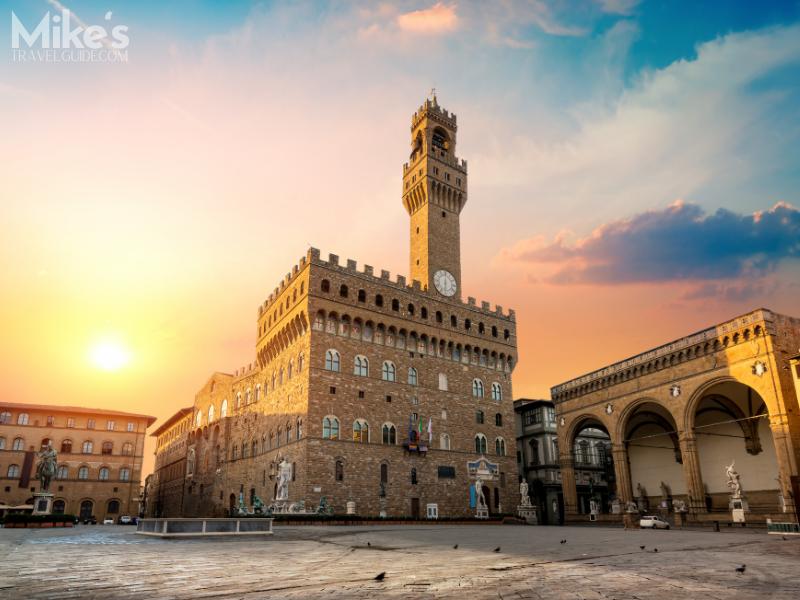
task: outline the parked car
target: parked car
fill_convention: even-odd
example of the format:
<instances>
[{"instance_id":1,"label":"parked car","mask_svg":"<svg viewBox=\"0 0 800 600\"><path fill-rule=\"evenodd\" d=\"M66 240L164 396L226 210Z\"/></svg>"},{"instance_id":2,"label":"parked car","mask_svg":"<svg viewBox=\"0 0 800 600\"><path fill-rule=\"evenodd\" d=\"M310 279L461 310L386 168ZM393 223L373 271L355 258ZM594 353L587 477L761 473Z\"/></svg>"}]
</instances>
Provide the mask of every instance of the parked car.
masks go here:
<instances>
[{"instance_id":1,"label":"parked car","mask_svg":"<svg viewBox=\"0 0 800 600\"><path fill-rule=\"evenodd\" d=\"M670 529L669 523L660 517L656 516L643 516L640 520L640 528L663 529Z\"/></svg>"},{"instance_id":2,"label":"parked car","mask_svg":"<svg viewBox=\"0 0 800 600\"><path fill-rule=\"evenodd\" d=\"M95 525L97 524L97 520L95 516L93 515L89 517L84 517L83 522L83 524L90 524Z\"/></svg>"},{"instance_id":3,"label":"parked car","mask_svg":"<svg viewBox=\"0 0 800 600\"><path fill-rule=\"evenodd\" d=\"M103 521L103 525L113 525L114 523L114 519L110 517L106 517Z\"/></svg>"},{"instance_id":4,"label":"parked car","mask_svg":"<svg viewBox=\"0 0 800 600\"><path fill-rule=\"evenodd\" d=\"M127 515L124 515L119 517L119 524L124 525L128 525L133 524L133 520L131 516Z\"/></svg>"}]
</instances>

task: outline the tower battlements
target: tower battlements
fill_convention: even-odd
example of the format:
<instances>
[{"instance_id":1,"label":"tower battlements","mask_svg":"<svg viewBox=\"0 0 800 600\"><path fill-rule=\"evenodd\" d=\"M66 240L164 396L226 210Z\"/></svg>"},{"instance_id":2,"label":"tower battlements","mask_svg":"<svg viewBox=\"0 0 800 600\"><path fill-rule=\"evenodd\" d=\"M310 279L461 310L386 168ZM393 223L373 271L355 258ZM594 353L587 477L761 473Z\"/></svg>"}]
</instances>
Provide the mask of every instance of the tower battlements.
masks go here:
<instances>
[{"instance_id":1,"label":"tower battlements","mask_svg":"<svg viewBox=\"0 0 800 600\"><path fill-rule=\"evenodd\" d=\"M451 128L455 130L457 126L457 117L455 113L451 113L439 106L436 96L434 94L431 99L427 99L412 116L412 131L418 126L423 119L428 118L439 121Z\"/></svg>"}]
</instances>

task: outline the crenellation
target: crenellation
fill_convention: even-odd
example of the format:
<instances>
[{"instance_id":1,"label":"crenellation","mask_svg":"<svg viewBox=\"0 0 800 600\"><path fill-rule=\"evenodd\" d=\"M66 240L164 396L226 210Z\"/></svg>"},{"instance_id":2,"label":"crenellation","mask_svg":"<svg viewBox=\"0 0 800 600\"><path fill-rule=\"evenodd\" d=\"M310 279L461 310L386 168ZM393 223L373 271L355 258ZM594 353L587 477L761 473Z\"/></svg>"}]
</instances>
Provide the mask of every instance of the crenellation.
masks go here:
<instances>
[{"instance_id":1,"label":"crenellation","mask_svg":"<svg viewBox=\"0 0 800 600\"><path fill-rule=\"evenodd\" d=\"M389 281L391 277L391 275L389 271L385 270L381 270L381 279Z\"/></svg>"},{"instance_id":2,"label":"crenellation","mask_svg":"<svg viewBox=\"0 0 800 600\"><path fill-rule=\"evenodd\" d=\"M363 273L368 276L373 278L374 274L374 271L373 266L369 265L364 265L364 269Z\"/></svg>"},{"instance_id":3,"label":"crenellation","mask_svg":"<svg viewBox=\"0 0 800 600\"><path fill-rule=\"evenodd\" d=\"M339 256L335 254L329 252L329 256L328 260L329 264L330 264L334 266L339 266Z\"/></svg>"},{"instance_id":4,"label":"crenellation","mask_svg":"<svg viewBox=\"0 0 800 600\"><path fill-rule=\"evenodd\" d=\"M347 259L347 263L346 261L347 267L345 267L349 270L356 271L357 269L357 261L356 261L352 259Z\"/></svg>"},{"instance_id":5,"label":"crenellation","mask_svg":"<svg viewBox=\"0 0 800 600\"><path fill-rule=\"evenodd\" d=\"M406 277L398 274L396 278L396 282L399 286L406 287Z\"/></svg>"},{"instance_id":6,"label":"crenellation","mask_svg":"<svg viewBox=\"0 0 800 600\"><path fill-rule=\"evenodd\" d=\"M467 299L467 302L468 306L475 307L476 305L476 299L473 297L469 296Z\"/></svg>"},{"instance_id":7,"label":"crenellation","mask_svg":"<svg viewBox=\"0 0 800 600\"><path fill-rule=\"evenodd\" d=\"M483 311L490 312L490 303L487 301L481 301L481 308Z\"/></svg>"}]
</instances>

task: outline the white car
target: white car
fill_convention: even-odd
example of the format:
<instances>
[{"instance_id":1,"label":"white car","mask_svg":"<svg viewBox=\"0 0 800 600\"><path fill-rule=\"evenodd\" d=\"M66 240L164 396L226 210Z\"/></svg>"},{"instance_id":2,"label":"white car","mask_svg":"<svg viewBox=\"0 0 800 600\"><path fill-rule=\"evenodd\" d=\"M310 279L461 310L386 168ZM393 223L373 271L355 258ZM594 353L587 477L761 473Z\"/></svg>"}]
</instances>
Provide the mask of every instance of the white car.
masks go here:
<instances>
[{"instance_id":1,"label":"white car","mask_svg":"<svg viewBox=\"0 0 800 600\"><path fill-rule=\"evenodd\" d=\"M119 518L119 523L124 525L131 524L132 522L132 517L128 515L124 515Z\"/></svg>"},{"instance_id":2,"label":"white car","mask_svg":"<svg viewBox=\"0 0 800 600\"><path fill-rule=\"evenodd\" d=\"M106 517L103 521L103 525L113 525L114 523L114 519L109 517Z\"/></svg>"},{"instance_id":3,"label":"white car","mask_svg":"<svg viewBox=\"0 0 800 600\"><path fill-rule=\"evenodd\" d=\"M656 516L643 516L640 520L640 528L665 529L669 530L670 528L669 523L660 517Z\"/></svg>"}]
</instances>

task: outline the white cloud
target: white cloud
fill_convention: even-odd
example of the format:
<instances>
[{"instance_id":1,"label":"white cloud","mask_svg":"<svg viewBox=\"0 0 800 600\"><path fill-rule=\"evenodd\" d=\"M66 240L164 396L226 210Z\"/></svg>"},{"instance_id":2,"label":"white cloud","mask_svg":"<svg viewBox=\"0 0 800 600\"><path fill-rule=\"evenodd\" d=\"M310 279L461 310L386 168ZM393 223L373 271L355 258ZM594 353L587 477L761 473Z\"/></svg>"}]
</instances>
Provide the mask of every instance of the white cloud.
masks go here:
<instances>
[{"instance_id":1,"label":"white cloud","mask_svg":"<svg viewBox=\"0 0 800 600\"><path fill-rule=\"evenodd\" d=\"M396 20L398 26L401 30L418 34L435 34L448 33L454 31L458 26L458 18L455 4L445 4L441 2L440 1L428 8L413 11L399 15Z\"/></svg>"}]
</instances>

